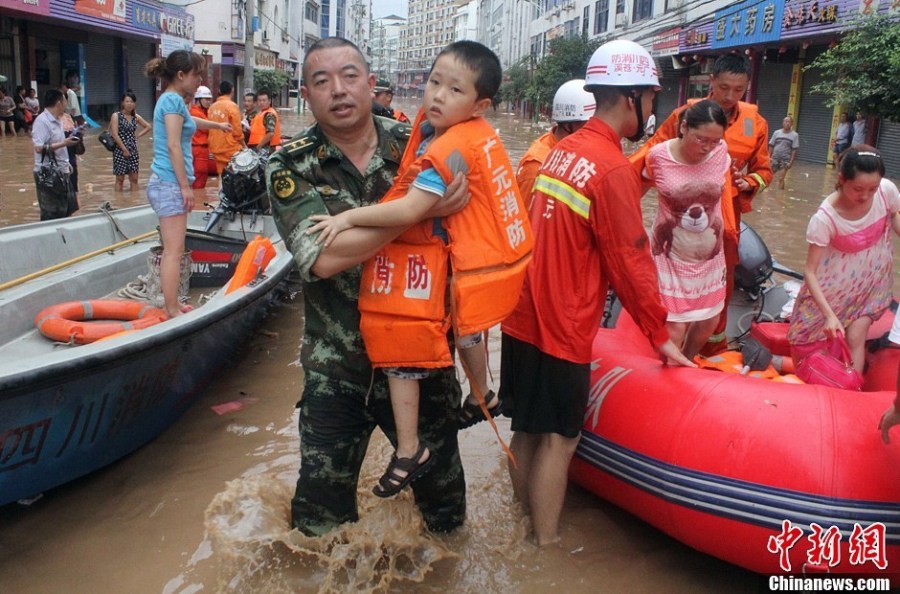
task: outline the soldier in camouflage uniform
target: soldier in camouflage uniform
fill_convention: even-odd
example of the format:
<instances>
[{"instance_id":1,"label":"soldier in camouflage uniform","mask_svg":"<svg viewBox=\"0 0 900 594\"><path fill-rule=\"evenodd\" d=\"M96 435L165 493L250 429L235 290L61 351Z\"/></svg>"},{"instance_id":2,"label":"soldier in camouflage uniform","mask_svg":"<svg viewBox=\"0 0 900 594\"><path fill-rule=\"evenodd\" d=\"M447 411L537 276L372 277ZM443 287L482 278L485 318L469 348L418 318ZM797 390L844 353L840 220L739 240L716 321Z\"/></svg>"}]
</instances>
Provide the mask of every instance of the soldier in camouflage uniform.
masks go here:
<instances>
[{"instance_id":1,"label":"soldier in camouflage uniform","mask_svg":"<svg viewBox=\"0 0 900 594\"><path fill-rule=\"evenodd\" d=\"M331 214L377 202L390 187L411 130L408 125L372 116L370 109L374 79L357 47L344 39L326 38L310 47L302 67L306 84L301 90L318 123L296 137L270 158L267 168L269 192L277 225L296 261L303 281L305 324L301 355L306 380L299 406L301 465L292 507L292 526L309 535L320 535L345 522L358 520L356 496L359 473L371 433L377 424L396 445L394 422L386 379L380 370L373 373L359 330L358 296L361 270L360 264L403 230L359 228L344 233L326 250L315 242L316 235L307 235L311 214ZM465 515L465 482L458 449L456 415L461 393L453 368L445 368L421 383L420 427L437 460L432 471L411 485L418 505L430 530L447 532L461 525ZM448 188L448 195L465 191L458 186Z\"/></svg>"}]
</instances>

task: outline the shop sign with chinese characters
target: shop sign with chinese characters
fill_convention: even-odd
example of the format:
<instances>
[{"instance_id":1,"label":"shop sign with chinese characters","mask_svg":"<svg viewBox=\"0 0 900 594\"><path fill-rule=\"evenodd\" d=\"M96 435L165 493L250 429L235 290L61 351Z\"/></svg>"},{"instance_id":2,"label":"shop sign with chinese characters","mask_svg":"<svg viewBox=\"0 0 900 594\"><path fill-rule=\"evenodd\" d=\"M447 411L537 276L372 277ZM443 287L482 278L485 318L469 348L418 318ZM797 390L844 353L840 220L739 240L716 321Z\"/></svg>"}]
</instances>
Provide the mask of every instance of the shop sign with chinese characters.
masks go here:
<instances>
[{"instance_id":1,"label":"shop sign with chinese characters","mask_svg":"<svg viewBox=\"0 0 900 594\"><path fill-rule=\"evenodd\" d=\"M748 45L777 41L781 37L784 8L783 0L749 0L716 12L713 25L711 47L714 49Z\"/></svg>"}]
</instances>

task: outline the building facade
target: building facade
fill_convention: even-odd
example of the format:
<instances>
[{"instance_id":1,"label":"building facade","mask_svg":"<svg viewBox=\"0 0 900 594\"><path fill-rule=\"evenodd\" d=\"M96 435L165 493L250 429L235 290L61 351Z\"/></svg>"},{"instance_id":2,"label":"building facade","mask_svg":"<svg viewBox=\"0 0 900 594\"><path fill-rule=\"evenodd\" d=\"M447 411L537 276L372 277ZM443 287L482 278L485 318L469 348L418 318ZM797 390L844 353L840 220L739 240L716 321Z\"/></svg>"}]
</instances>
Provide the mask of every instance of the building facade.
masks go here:
<instances>
[{"instance_id":1,"label":"building facade","mask_svg":"<svg viewBox=\"0 0 900 594\"><path fill-rule=\"evenodd\" d=\"M373 19L370 26L371 33L368 41L367 48L363 53L369 57L371 70L377 78L389 80L396 87L399 95L400 51L400 39L401 31L406 22L405 18L395 15L389 15L377 19Z\"/></svg>"},{"instance_id":2,"label":"building facade","mask_svg":"<svg viewBox=\"0 0 900 594\"><path fill-rule=\"evenodd\" d=\"M158 55L166 56L176 49L193 49L195 25L193 16L179 8L153 0L120 0L116 2L97 0L0 0L0 73L8 79L4 85L12 89L19 85L36 88L39 99L49 88L57 88L64 79L77 91L83 112L90 120L104 121L119 108L120 98L128 88L137 96L138 112L147 115L152 114L157 90L155 82L143 75L143 68L148 60Z\"/></svg>"},{"instance_id":3,"label":"building facade","mask_svg":"<svg viewBox=\"0 0 900 594\"><path fill-rule=\"evenodd\" d=\"M248 22L246 0L232 0L228 2L195 4L188 7L194 18L196 39L195 50L208 58L209 74L204 83L215 91L221 81L226 80L233 83L241 96L245 89L244 79L247 67L246 50L248 39L252 38L254 45L253 68L263 70L279 70L286 73L290 82L273 100L276 105L287 105L293 88L295 96L299 83L299 75L303 38L301 34L304 4L303 0L255 0L253 22Z\"/></svg>"},{"instance_id":4,"label":"building facade","mask_svg":"<svg viewBox=\"0 0 900 594\"><path fill-rule=\"evenodd\" d=\"M426 75L434 59L443 48L454 40L454 19L457 9L456 0L409 0L407 25L401 30L400 43L400 74L398 78L398 85L403 94L407 96L422 97Z\"/></svg>"},{"instance_id":5,"label":"building facade","mask_svg":"<svg viewBox=\"0 0 900 594\"><path fill-rule=\"evenodd\" d=\"M662 119L689 98L707 96L711 63L721 54L738 51L747 56L752 66L751 84L745 99L756 104L772 130L779 128L784 115L791 114L802 141L797 158L826 164L831 158L831 143L840 112L854 110L854 106L827 107L825 96L813 93L812 88L823 80L821 72L804 69L813 59L834 44L863 12L900 13L900 3L863 0L744 0L740 2L694 0L538 0L538 17L531 22L529 52L538 60L546 54L553 39L578 35L603 41L615 38L631 39L645 46L656 59L662 88L657 100L657 118ZM900 175L900 125L869 118L870 141L881 149L892 175ZM498 50L493 37L485 36L481 40ZM504 21L503 30L512 30L513 22ZM482 26L490 26L482 16Z\"/></svg>"}]
</instances>

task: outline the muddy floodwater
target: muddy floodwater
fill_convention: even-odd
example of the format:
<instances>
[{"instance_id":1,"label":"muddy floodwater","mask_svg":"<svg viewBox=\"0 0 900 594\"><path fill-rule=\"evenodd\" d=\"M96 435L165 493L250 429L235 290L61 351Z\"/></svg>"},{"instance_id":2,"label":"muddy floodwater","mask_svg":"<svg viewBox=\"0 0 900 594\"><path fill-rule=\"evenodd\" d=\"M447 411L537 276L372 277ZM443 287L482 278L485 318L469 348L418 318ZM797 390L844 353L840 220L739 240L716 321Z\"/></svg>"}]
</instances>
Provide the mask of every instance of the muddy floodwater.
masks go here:
<instances>
[{"instance_id":1,"label":"muddy floodwater","mask_svg":"<svg viewBox=\"0 0 900 594\"><path fill-rule=\"evenodd\" d=\"M302 294L279 305L251 337L242 353L172 428L134 454L98 472L46 493L36 501L0 507L0 593L13 594L53 592L191 594L198 592L415 592L436 593L755 592L761 583L755 575L689 548L579 487L570 486L562 515L562 546L539 551L527 541L528 521L513 499L502 452L490 428L483 423L459 435L468 488L468 517L465 527L446 537L427 534L407 492L391 500L377 499L370 491L391 452L384 437L375 433L359 485L361 521L317 540L288 531L289 505L299 462L295 405L304 380L298 359L302 322ZM745 218L759 231L780 263L801 270L805 257L804 231L810 215L835 183L831 167L798 162L788 175L786 190L769 189L755 200L755 212ZM106 201L117 207L143 204L152 150L149 136L140 139L141 179L136 191L113 192L112 157L97 141L98 129L86 137L88 150L79 163L82 212L90 212ZM0 226L38 220L29 138L0 138ZM547 127L496 111L490 114L516 164L526 148ZM308 115L282 110L282 130L293 135L309 121ZM491 337L493 378L499 378L499 333ZM206 193L214 201L219 180L210 179ZM497 423L505 439L510 437L508 418ZM645 217L650 221L653 199L646 199ZM400 103L406 113L415 113L412 103Z\"/></svg>"}]
</instances>

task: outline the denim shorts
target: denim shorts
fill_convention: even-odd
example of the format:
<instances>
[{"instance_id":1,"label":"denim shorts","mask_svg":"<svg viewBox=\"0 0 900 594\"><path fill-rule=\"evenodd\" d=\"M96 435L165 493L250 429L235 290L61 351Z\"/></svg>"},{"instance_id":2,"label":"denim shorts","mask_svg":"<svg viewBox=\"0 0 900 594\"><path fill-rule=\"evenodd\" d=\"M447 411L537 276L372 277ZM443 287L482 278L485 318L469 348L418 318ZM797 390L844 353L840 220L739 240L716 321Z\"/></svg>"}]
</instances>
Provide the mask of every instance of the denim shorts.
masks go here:
<instances>
[{"instance_id":1,"label":"denim shorts","mask_svg":"<svg viewBox=\"0 0 900 594\"><path fill-rule=\"evenodd\" d=\"M149 203L158 216L162 218L187 214L184 203L184 199L178 182L168 182L161 179L158 175L153 173L148 181L147 192Z\"/></svg>"}]
</instances>

